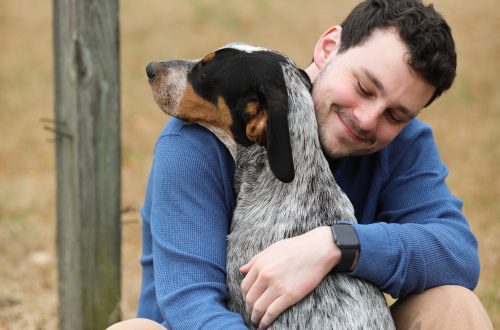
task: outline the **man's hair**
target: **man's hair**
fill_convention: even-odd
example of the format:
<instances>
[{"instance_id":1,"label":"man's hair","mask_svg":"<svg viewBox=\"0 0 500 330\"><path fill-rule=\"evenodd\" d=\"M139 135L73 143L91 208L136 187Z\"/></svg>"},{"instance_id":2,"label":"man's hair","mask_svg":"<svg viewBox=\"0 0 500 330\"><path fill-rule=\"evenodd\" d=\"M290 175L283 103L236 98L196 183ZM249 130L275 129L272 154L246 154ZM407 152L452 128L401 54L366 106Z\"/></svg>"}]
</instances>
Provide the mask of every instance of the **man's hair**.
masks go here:
<instances>
[{"instance_id":1,"label":"man's hair","mask_svg":"<svg viewBox=\"0 0 500 330\"><path fill-rule=\"evenodd\" d=\"M408 63L411 68L422 76L424 80L436 88L435 93L426 105L430 104L445 91L451 87L456 74L456 57L455 46L450 28L444 19L434 8L432 4L426 6L419 0L366 0L357 5L342 23L341 43L339 53L343 52L351 47L359 45L369 37L374 30L380 29L395 28L402 40L409 49L410 55ZM375 53L370 56L377 56Z\"/></svg>"}]
</instances>

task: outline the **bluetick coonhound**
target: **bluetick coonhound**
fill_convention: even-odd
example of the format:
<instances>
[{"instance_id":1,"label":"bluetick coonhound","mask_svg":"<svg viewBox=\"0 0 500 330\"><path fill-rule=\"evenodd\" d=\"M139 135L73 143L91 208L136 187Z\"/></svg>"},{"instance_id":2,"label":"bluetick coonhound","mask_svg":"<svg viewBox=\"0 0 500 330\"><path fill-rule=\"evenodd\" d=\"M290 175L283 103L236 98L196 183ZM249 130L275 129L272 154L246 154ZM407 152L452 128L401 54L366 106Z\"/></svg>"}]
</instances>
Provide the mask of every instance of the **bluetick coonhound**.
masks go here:
<instances>
[{"instance_id":1,"label":"bluetick coonhound","mask_svg":"<svg viewBox=\"0 0 500 330\"><path fill-rule=\"evenodd\" d=\"M310 91L312 87L309 77L284 55L262 48L241 44L230 44L196 61L151 62L146 69L155 100L165 113L191 123L197 123L209 129L226 144L236 161L235 186L237 202L228 239L227 263L228 307L242 314L246 323L251 327L250 316L245 311L245 302L240 286L243 276L238 269L260 251L279 240L299 235L320 226L331 225L337 221L356 221L351 203L335 182L327 161L322 153L317 133L317 126ZM394 325L388 307L381 291L368 282L339 273L332 273L325 277L315 290L301 301L284 312L270 325L274 329L393 329Z\"/></svg>"}]
</instances>

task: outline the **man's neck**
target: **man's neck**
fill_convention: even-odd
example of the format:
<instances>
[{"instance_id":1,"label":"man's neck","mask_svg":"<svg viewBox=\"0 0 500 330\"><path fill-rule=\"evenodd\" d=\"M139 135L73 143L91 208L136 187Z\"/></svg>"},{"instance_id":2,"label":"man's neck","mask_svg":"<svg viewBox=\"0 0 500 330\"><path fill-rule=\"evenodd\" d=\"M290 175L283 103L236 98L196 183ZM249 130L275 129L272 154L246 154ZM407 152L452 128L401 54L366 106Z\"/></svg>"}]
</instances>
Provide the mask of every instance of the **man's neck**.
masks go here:
<instances>
[{"instance_id":1,"label":"man's neck","mask_svg":"<svg viewBox=\"0 0 500 330\"><path fill-rule=\"evenodd\" d=\"M312 83L314 83L315 80L318 75L319 71L319 69L313 61L309 66L305 69L304 70L308 75Z\"/></svg>"}]
</instances>

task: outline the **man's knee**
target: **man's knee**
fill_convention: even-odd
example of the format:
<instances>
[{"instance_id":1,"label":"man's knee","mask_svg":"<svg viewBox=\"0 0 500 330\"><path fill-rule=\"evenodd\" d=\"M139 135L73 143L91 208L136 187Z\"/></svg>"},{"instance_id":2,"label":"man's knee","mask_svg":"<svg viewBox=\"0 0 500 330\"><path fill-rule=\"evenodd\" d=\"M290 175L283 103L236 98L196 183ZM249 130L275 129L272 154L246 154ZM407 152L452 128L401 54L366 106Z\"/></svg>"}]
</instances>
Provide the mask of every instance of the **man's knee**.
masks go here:
<instances>
[{"instance_id":1,"label":"man's knee","mask_svg":"<svg viewBox=\"0 0 500 330\"><path fill-rule=\"evenodd\" d=\"M167 330L163 326L151 320L139 318L133 319L123 321L112 325L105 330L163 330Z\"/></svg>"},{"instance_id":2,"label":"man's knee","mask_svg":"<svg viewBox=\"0 0 500 330\"><path fill-rule=\"evenodd\" d=\"M395 322L398 329L492 329L492 324L484 308L478 298L472 291L460 286L447 285L426 290L420 294L416 294L400 299L390 308Z\"/></svg>"}]
</instances>

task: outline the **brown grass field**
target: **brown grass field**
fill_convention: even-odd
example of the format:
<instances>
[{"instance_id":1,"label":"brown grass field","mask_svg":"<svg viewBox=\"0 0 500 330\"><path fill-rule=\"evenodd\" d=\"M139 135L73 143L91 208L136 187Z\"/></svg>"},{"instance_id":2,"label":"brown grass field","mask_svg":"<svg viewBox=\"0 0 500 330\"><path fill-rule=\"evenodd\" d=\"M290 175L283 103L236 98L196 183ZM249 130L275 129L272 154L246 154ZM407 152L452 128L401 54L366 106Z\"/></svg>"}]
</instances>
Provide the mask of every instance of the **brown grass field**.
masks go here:
<instances>
[{"instance_id":1,"label":"brown grass field","mask_svg":"<svg viewBox=\"0 0 500 330\"><path fill-rule=\"evenodd\" d=\"M1 0L0 5L0 169L0 329L57 329L57 286L55 244L55 147L52 134L44 129L42 119L53 118L52 1ZM356 1L348 0L306 0L258 0L236 1L196 0L174 1L159 0L145 1L121 0L120 5L121 38L122 124L122 206L133 210L124 214L122 261L123 271L123 293L122 310L125 318L134 316L140 282L139 256L141 251L139 210L141 206L156 136L167 119L157 108L151 96L144 69L147 62L156 59L197 58L228 42L238 40L273 48L290 55L301 66L307 66L317 37L331 25L339 23ZM486 308L496 328L500 328L500 178L499 172L500 160L500 38L495 32L500 26L500 12L497 0L435 0L436 7L447 17L456 38L459 57L459 71L454 88L422 113L422 118L433 126L442 157L450 169L448 182L453 192L465 202L464 210L479 241L481 261L481 279L476 291Z\"/></svg>"}]
</instances>

